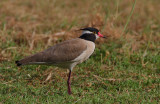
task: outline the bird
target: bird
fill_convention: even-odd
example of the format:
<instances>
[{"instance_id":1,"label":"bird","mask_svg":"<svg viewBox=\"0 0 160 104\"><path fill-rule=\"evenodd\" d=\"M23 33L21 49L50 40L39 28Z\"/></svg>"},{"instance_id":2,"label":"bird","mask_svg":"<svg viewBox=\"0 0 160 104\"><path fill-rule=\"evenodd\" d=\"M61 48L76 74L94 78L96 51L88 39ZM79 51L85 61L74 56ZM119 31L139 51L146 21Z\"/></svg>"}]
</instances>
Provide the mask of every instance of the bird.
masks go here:
<instances>
[{"instance_id":1,"label":"bird","mask_svg":"<svg viewBox=\"0 0 160 104\"><path fill-rule=\"evenodd\" d=\"M99 38L106 38L105 36L101 34L97 28L91 27L87 27L85 28L81 28L82 34L81 33L80 37L68 40L65 41L57 44L45 50L34 54L26 57L20 60L16 61L15 62L17 66L28 65L51 65L56 66L62 68L69 69L69 73L67 82L68 90L68 94L70 95L72 94L71 89L71 80L70 82L71 77L71 73L76 65L81 63L85 61L91 56L95 49L95 40L97 40Z\"/></svg>"}]
</instances>

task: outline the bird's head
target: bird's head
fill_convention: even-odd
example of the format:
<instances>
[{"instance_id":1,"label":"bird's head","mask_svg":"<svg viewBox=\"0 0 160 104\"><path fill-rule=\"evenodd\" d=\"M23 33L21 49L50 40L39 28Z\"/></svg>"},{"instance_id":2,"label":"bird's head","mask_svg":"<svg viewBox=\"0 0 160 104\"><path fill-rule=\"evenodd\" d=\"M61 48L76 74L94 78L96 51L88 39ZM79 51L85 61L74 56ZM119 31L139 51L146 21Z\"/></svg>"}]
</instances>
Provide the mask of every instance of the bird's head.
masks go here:
<instances>
[{"instance_id":1,"label":"bird's head","mask_svg":"<svg viewBox=\"0 0 160 104\"><path fill-rule=\"evenodd\" d=\"M94 41L93 42L100 37L101 38L107 38L101 34L98 29L92 27L89 27L85 28L79 29L82 30L82 35L79 37L86 40Z\"/></svg>"}]
</instances>

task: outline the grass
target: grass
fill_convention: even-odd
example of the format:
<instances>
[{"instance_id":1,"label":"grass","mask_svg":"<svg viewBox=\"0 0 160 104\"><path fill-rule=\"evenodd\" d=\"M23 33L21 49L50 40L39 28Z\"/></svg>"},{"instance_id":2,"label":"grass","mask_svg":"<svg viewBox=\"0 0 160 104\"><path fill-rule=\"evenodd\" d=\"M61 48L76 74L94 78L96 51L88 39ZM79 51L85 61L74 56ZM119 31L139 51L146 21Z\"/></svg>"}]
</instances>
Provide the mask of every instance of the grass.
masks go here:
<instances>
[{"instance_id":1,"label":"grass","mask_svg":"<svg viewBox=\"0 0 160 104\"><path fill-rule=\"evenodd\" d=\"M69 104L72 103L81 104L88 103L86 104L99 103L109 104L113 103L116 104L123 103L121 104L131 103L158 104L160 97L160 38L160 19L159 21L160 13L156 11L159 9L159 5L160 1L150 1L142 0L136 1L133 12L132 7L134 2L130 0L116 0L112 1L108 0L97 1L93 0L83 0L83 2L79 1L70 0L70 2L55 0L54 1L48 0L44 1L20 0L13 1L9 0L2 0L0 3L0 68L0 103L9 104L25 103L23 104L46 103L50 104L57 103L65 103ZM73 94L70 97L67 93L67 80L68 70L57 68L53 66L38 66L34 65L19 67L15 65L14 61L36 52L40 51L59 42L80 36L79 31L74 31L85 26L93 26L99 28L104 35L108 35L109 39L99 39L96 43L96 48L94 54L85 62L75 67L72 74L71 86ZM47 77L52 71L52 75L49 80L45 81ZM121 34L124 30L125 26L125 34ZM125 25L127 22L127 31ZM131 9L133 13L131 17ZM130 18L129 22L126 21Z\"/></svg>"},{"instance_id":2,"label":"grass","mask_svg":"<svg viewBox=\"0 0 160 104\"><path fill-rule=\"evenodd\" d=\"M129 15L125 25L122 33L121 32L121 36L125 31L130 20L134 10L136 4L136 0L135 0L133 6L132 7L132 11L131 9L130 15Z\"/></svg>"}]
</instances>

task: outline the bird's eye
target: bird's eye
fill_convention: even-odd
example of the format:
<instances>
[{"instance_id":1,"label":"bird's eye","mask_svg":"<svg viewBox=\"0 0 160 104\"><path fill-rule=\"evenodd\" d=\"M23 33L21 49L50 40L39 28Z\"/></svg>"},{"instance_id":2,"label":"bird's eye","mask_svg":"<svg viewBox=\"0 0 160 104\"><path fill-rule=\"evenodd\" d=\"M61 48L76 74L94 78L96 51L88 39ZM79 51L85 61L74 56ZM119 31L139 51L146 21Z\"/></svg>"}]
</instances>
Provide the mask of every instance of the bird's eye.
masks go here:
<instances>
[{"instance_id":1,"label":"bird's eye","mask_svg":"<svg viewBox=\"0 0 160 104\"><path fill-rule=\"evenodd\" d=\"M96 32L92 32L95 34L96 34Z\"/></svg>"}]
</instances>

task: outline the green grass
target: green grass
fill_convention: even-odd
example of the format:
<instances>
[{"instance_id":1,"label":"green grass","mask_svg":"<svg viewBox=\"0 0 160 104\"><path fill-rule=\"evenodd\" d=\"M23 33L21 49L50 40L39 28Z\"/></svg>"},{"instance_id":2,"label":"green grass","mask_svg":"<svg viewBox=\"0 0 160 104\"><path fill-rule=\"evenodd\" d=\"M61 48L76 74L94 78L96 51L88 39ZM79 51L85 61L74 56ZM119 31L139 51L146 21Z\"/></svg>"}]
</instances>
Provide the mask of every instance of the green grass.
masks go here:
<instances>
[{"instance_id":1,"label":"green grass","mask_svg":"<svg viewBox=\"0 0 160 104\"><path fill-rule=\"evenodd\" d=\"M159 22L160 13L156 11L159 9L159 0L155 1L137 0L135 6L133 1L125 0L116 0L113 2L109 0L95 1L97 0L83 0L85 4L79 1L72 0L69 2L60 2L59 0L51 1L38 0L40 2L34 2L31 0L16 0L18 1L3 0L0 4L0 28L0 104L52 104L56 103L63 104L123 104L156 104L160 103L160 41L159 43L160 35L160 20ZM73 31L83 27L91 25L99 27L103 35L111 35L108 39L96 42L96 47L95 51L89 60L75 67L72 73L71 86L73 94L70 97L67 92L67 82L68 70L57 68L53 66L42 66L34 65L18 67L15 65L15 61L33 53L38 52L61 41L76 37L79 31ZM65 31L66 32L64 36L54 37L54 33L61 32ZM46 83L45 81L50 72L53 72L51 77ZM33 49L31 49L31 39L36 40L33 45ZM31 34L36 35L33 38ZM49 39L51 39L49 45L48 43Z\"/></svg>"},{"instance_id":2,"label":"green grass","mask_svg":"<svg viewBox=\"0 0 160 104\"><path fill-rule=\"evenodd\" d=\"M67 87L66 82L68 74L66 70L55 69L54 67L41 66L37 68L37 66L26 66L19 68L15 66L14 62L5 62L1 63L0 71L1 75L0 92L0 101L6 103L51 103L112 103L158 103L160 95L159 94L159 87L160 80L159 75L160 55L147 51L148 55L143 58L143 62L147 64L144 67L142 64L142 59L143 51L137 52L129 56L123 53L118 53L115 49L119 47L116 43L111 43L110 49L108 45L104 45L95 51L94 55L86 62L76 67L73 72L72 81L72 91L73 93L70 97L67 93ZM46 77L44 74L45 70L53 69L53 75L51 80L47 83L43 83ZM100 56L105 56L106 48L110 53L106 59L102 58L102 62Z\"/></svg>"}]
</instances>

